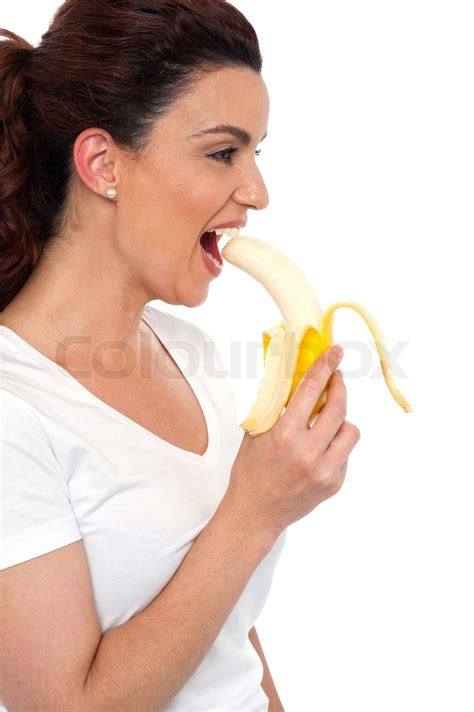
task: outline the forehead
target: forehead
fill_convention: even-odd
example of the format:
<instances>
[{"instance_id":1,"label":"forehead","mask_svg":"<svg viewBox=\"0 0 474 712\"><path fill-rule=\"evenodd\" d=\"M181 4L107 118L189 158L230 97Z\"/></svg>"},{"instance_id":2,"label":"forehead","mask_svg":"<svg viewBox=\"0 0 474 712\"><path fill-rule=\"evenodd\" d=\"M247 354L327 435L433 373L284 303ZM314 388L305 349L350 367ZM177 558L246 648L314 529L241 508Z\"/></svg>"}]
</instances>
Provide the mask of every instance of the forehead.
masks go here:
<instances>
[{"instance_id":1,"label":"forehead","mask_svg":"<svg viewBox=\"0 0 474 712\"><path fill-rule=\"evenodd\" d=\"M191 89L190 89L177 100L164 119L160 122L163 128L167 123L167 128L187 137L211 126L222 124L235 124L244 128L252 134L258 135L259 140L267 129L269 108L269 95L263 78L253 70L246 68L225 68L203 74Z\"/></svg>"}]
</instances>

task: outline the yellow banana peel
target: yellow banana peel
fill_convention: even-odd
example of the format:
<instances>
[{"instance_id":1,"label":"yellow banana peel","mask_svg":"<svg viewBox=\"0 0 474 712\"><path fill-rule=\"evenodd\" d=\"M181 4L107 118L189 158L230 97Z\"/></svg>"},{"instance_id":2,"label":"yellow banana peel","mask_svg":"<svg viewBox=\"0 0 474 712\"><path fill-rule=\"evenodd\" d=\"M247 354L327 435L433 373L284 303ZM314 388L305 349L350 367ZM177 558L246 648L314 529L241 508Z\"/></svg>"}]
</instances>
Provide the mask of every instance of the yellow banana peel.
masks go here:
<instances>
[{"instance_id":1,"label":"yellow banana peel","mask_svg":"<svg viewBox=\"0 0 474 712\"><path fill-rule=\"evenodd\" d=\"M390 365L390 361L381 329L375 320L361 304L349 301L335 303L323 312L312 288L299 268L273 245L253 237L238 236L230 239L221 251L222 258L252 276L265 287L278 306L283 317L283 321L262 332L265 368L262 382L255 401L246 419L240 426L252 436L266 432L275 425L291 399L302 377L317 359L334 344L333 333L333 315L336 310L343 307L351 308L361 315L373 335L385 382L392 396L406 413L413 412L411 407L398 388ZM309 420L309 425L323 408L327 395L327 386L315 405Z\"/></svg>"}]
</instances>

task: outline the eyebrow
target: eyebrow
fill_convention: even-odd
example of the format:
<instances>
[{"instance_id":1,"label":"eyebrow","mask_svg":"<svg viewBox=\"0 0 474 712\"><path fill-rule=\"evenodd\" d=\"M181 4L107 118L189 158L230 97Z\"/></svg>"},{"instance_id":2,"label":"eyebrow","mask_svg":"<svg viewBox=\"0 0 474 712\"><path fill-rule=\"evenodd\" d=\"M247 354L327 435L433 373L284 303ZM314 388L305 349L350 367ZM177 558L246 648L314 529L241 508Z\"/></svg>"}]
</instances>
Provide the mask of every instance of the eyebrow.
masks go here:
<instances>
[{"instance_id":1,"label":"eyebrow","mask_svg":"<svg viewBox=\"0 0 474 712\"><path fill-rule=\"evenodd\" d=\"M198 133L190 136L187 138L199 138L211 134L229 133L239 139L244 145L249 145L252 141L252 137L250 133L244 129L233 125L220 125L212 128L205 129ZM261 142L267 137L267 133L261 138Z\"/></svg>"}]
</instances>

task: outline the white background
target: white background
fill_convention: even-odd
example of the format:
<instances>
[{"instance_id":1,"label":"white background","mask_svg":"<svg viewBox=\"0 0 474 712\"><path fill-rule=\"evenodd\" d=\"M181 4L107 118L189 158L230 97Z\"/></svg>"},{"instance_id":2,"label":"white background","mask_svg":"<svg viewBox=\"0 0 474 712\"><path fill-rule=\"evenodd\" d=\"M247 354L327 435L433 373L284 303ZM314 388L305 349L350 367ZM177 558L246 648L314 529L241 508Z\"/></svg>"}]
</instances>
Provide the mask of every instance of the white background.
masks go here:
<instances>
[{"instance_id":1,"label":"white background","mask_svg":"<svg viewBox=\"0 0 474 712\"><path fill-rule=\"evenodd\" d=\"M335 301L350 300L362 303L381 325L389 351L397 351L394 369L399 386L414 410L406 415L392 398L381 376L370 332L357 313L343 308L335 314L334 340L347 348L342 365L348 391L348 418L363 434L350 459L345 484L339 493L289 528L287 544L274 577L273 588L256 627L286 712L472 712L474 708L473 462L472 369L474 126L473 80L474 56L472 2L371 1L234 0L257 30L264 59L263 73L271 100L268 138L261 145L260 166L270 194L269 209L249 215L249 224L243 232L273 243L303 270L324 309ZM255 398L264 369L259 357L257 372L250 362L262 330L281 320L274 302L257 282L227 262L220 277L212 282L207 302L194 310L157 302L158 307L194 322L213 335L226 361L241 423ZM35 5L20 0L2 8L0 25L12 29L36 45L59 3L42 0ZM360 369L359 359L365 346L371 368Z\"/></svg>"}]
</instances>

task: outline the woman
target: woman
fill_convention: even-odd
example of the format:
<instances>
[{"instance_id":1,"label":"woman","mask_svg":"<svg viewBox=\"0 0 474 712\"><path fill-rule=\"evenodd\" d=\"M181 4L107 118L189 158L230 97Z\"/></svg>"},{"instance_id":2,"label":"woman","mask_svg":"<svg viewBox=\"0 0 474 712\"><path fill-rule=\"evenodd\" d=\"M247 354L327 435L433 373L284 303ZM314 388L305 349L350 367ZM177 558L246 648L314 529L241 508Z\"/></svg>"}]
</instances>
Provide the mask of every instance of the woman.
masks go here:
<instances>
[{"instance_id":1,"label":"woman","mask_svg":"<svg viewBox=\"0 0 474 712\"><path fill-rule=\"evenodd\" d=\"M226 380L209 376L209 368L223 363L212 339L193 324L147 304L154 300L191 307L202 304L220 269L204 252L199 237L216 226L244 226L249 209L265 209L269 197L253 156L267 132L269 97L261 73L262 61L254 29L238 10L223 0L65 1L36 49L7 29L0 47L2 93L0 342L2 355L3 575L1 709L95 710L283 710L254 627L266 599L288 527L342 487L349 454L358 438L358 429L344 421L345 389L341 378L331 378L337 362L321 358L303 380L277 426L258 438L245 437L236 425L234 396ZM329 398L314 428L307 428L308 414L330 378ZM195 371L186 379L183 344Z\"/></svg>"}]
</instances>

